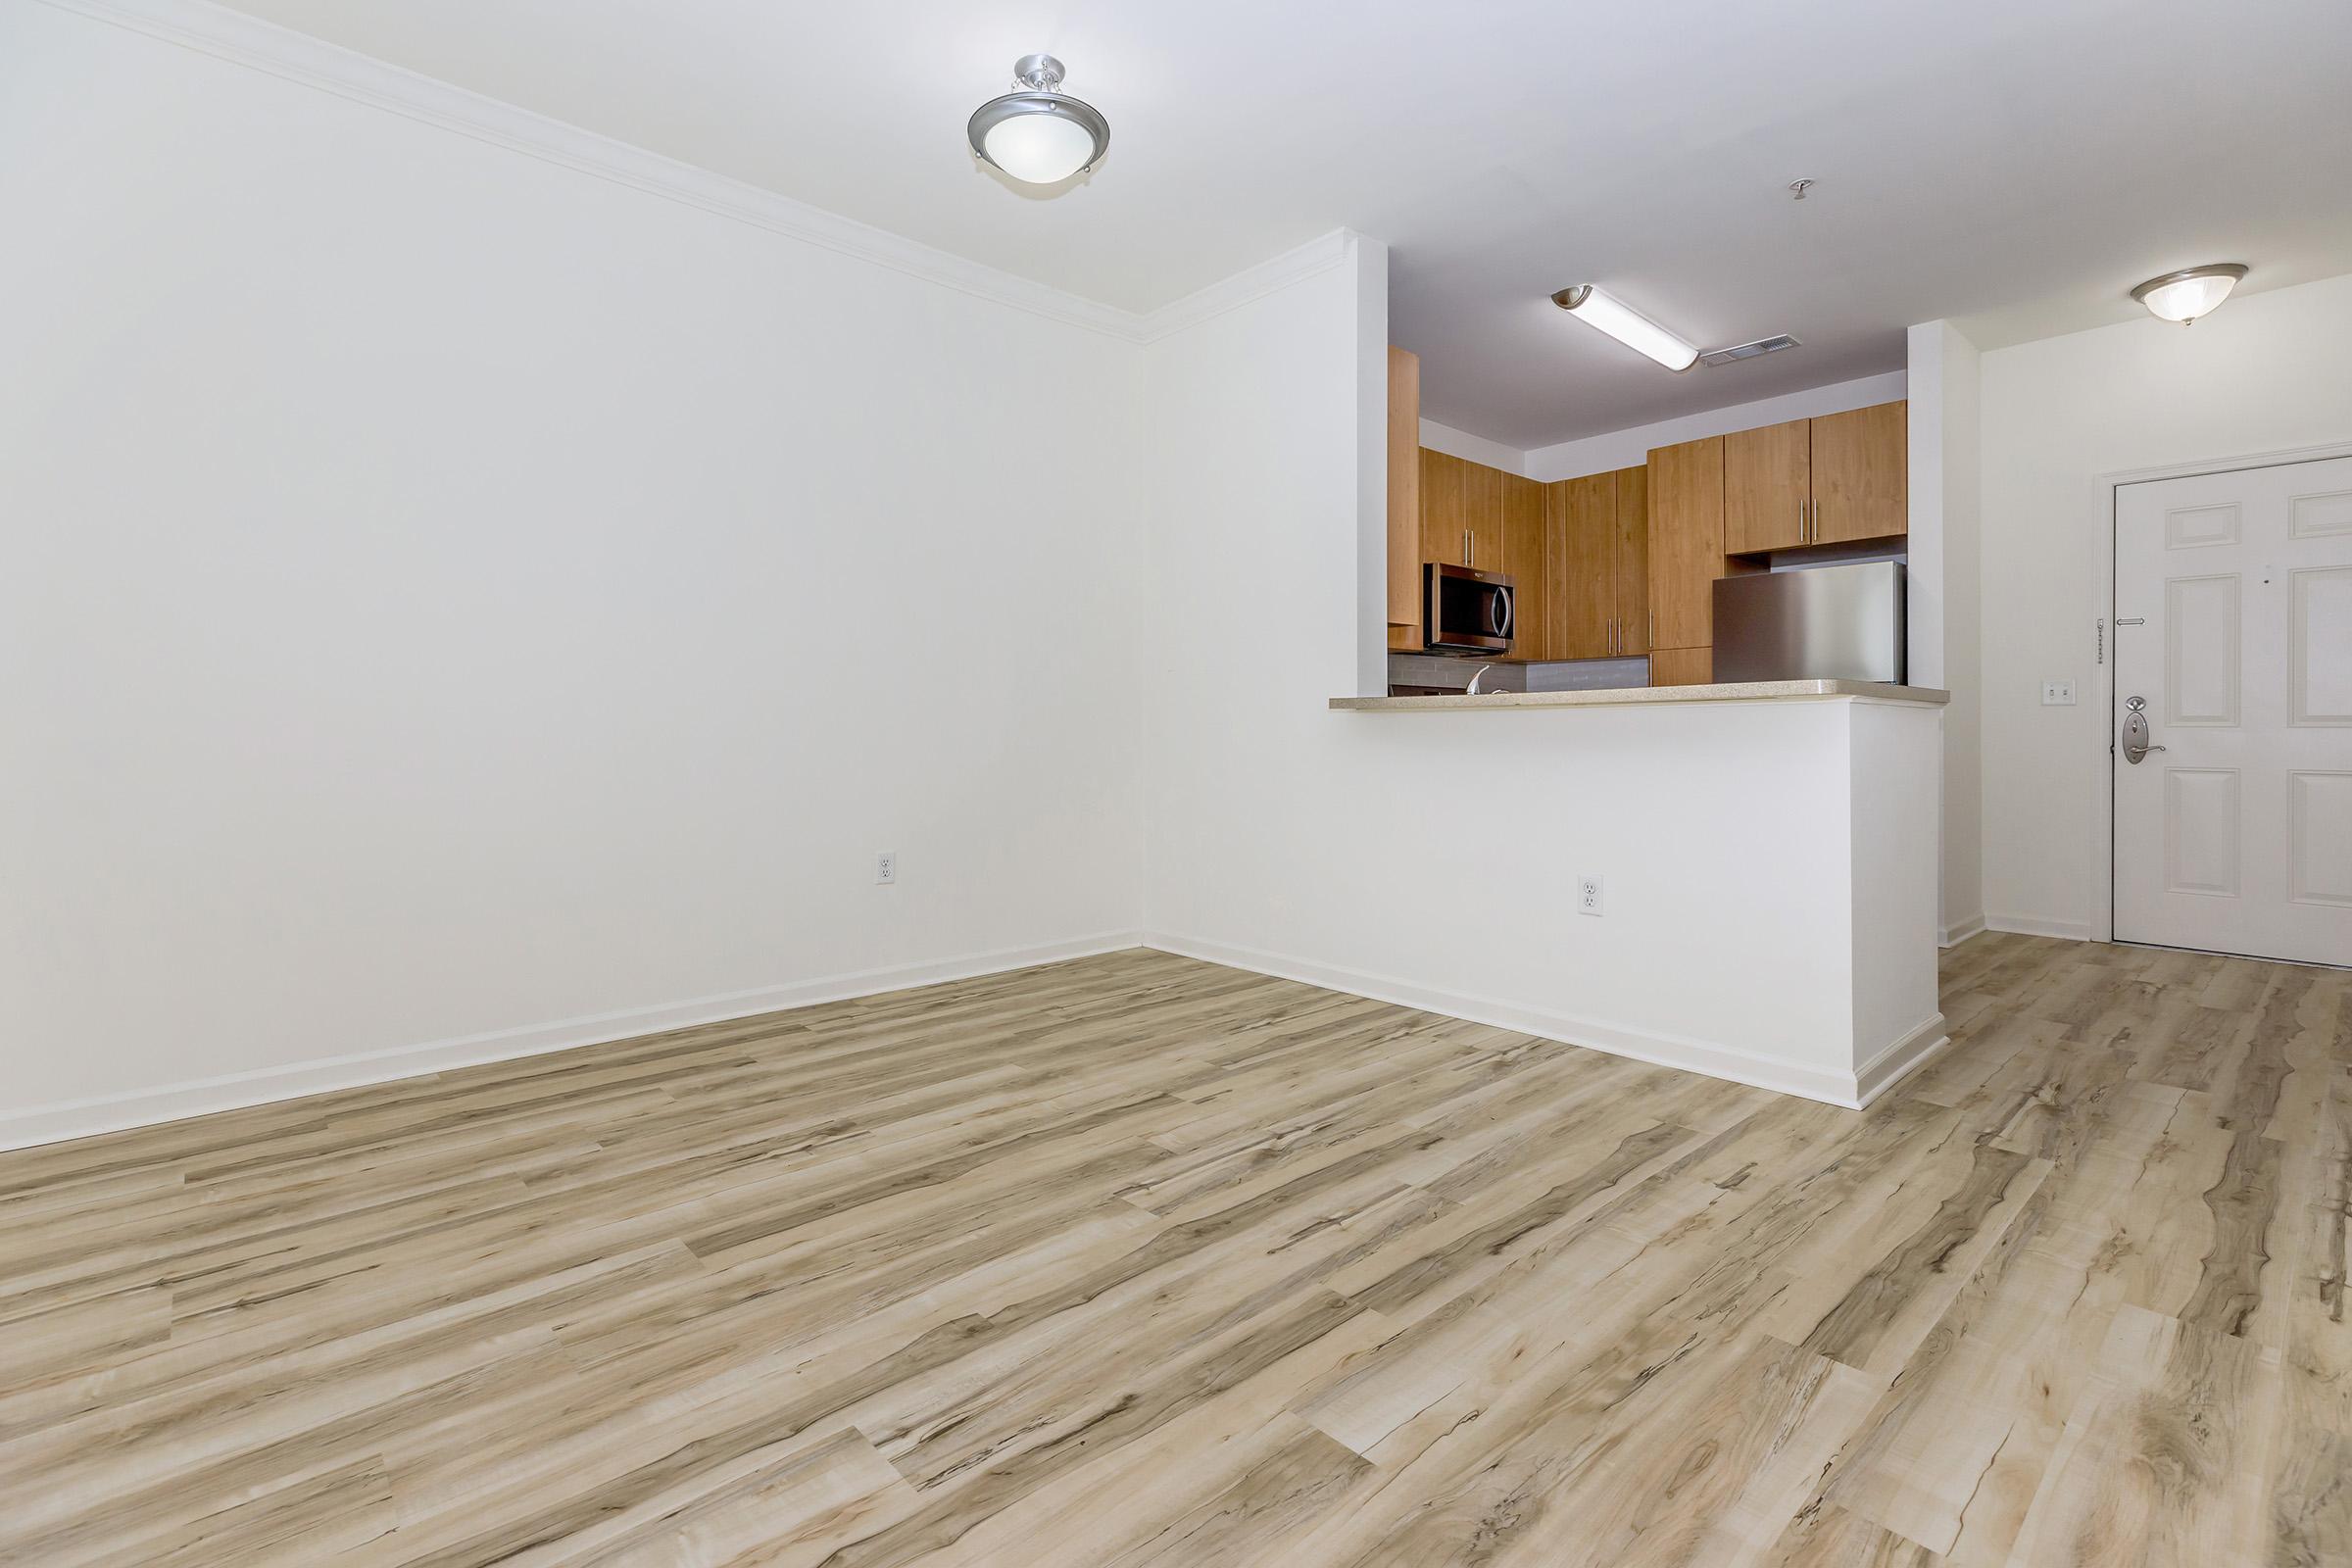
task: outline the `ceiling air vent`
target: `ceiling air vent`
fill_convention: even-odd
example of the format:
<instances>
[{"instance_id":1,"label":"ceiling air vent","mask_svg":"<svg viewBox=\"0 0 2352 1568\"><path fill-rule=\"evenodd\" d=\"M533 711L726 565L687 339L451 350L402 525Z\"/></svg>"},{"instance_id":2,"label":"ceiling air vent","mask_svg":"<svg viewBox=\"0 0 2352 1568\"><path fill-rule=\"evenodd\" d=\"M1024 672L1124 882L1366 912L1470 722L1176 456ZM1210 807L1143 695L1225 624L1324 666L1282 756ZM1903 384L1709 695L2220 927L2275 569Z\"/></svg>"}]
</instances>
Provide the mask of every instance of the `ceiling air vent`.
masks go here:
<instances>
[{"instance_id":1,"label":"ceiling air vent","mask_svg":"<svg viewBox=\"0 0 2352 1568\"><path fill-rule=\"evenodd\" d=\"M1726 348L1703 352L1699 357L1701 363L1710 366L1718 366L1764 356L1799 346L1798 341L1786 333Z\"/></svg>"}]
</instances>

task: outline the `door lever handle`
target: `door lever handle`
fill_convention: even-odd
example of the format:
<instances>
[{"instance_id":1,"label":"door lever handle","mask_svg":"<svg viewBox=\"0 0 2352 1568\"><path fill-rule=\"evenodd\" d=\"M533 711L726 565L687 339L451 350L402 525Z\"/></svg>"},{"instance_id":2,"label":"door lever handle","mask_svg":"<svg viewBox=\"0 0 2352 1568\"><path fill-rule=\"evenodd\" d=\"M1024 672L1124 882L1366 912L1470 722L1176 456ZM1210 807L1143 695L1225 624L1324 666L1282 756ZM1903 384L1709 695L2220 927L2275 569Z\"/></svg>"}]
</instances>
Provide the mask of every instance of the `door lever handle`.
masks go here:
<instances>
[{"instance_id":1,"label":"door lever handle","mask_svg":"<svg viewBox=\"0 0 2352 1568\"><path fill-rule=\"evenodd\" d=\"M2127 705L2130 710L2122 728L2120 739L2121 748L2128 763L2137 765L2149 753L2169 750L2166 746L2152 743L2150 728L2144 711L2145 699L2136 695L2128 699Z\"/></svg>"}]
</instances>

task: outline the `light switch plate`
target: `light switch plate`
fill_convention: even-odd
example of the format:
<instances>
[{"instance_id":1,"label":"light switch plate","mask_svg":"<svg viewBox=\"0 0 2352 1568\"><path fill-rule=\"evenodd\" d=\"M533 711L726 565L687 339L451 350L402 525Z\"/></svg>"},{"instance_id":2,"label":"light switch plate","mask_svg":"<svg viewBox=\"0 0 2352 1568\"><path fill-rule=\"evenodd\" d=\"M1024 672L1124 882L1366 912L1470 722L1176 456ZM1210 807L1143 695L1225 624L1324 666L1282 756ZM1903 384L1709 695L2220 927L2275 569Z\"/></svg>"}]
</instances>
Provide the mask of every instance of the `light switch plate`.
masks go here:
<instances>
[{"instance_id":1,"label":"light switch plate","mask_svg":"<svg viewBox=\"0 0 2352 1568\"><path fill-rule=\"evenodd\" d=\"M2059 680L2045 680L2042 685L2041 706L2076 706L2074 684L2071 679Z\"/></svg>"}]
</instances>

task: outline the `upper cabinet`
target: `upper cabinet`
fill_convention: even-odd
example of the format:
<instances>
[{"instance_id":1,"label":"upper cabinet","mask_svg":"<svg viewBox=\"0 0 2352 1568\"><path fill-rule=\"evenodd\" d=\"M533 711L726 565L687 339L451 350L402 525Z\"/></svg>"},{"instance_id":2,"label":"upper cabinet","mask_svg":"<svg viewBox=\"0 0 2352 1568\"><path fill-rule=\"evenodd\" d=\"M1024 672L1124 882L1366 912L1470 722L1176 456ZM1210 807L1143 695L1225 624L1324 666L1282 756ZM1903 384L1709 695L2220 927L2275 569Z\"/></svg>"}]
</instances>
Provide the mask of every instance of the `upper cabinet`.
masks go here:
<instances>
[{"instance_id":1,"label":"upper cabinet","mask_svg":"<svg viewBox=\"0 0 2352 1568\"><path fill-rule=\"evenodd\" d=\"M1419 561L1468 565L1471 546L1466 516L1466 493L1470 465L1449 455L1425 448L1419 450L1420 497L1420 538Z\"/></svg>"},{"instance_id":2,"label":"upper cabinet","mask_svg":"<svg viewBox=\"0 0 2352 1568\"><path fill-rule=\"evenodd\" d=\"M1711 437L1652 450L1648 453L1648 641L1652 649L1685 649L1712 645L1712 584L1725 570L1725 437Z\"/></svg>"},{"instance_id":3,"label":"upper cabinet","mask_svg":"<svg viewBox=\"0 0 2352 1568\"><path fill-rule=\"evenodd\" d=\"M1723 437L1725 553L1744 555L1900 536L1907 532L1907 403L1899 402L1739 432Z\"/></svg>"},{"instance_id":4,"label":"upper cabinet","mask_svg":"<svg viewBox=\"0 0 2352 1568\"><path fill-rule=\"evenodd\" d=\"M1838 543L1905 535L1908 528L1907 445L1907 402L1896 402L1811 419L1814 512L1813 544Z\"/></svg>"},{"instance_id":5,"label":"upper cabinet","mask_svg":"<svg viewBox=\"0 0 2352 1568\"><path fill-rule=\"evenodd\" d=\"M1509 475L1496 468L1474 463L1464 463L1462 489L1463 523L1467 534L1467 555L1464 564L1478 569L1492 572L1504 571L1506 531L1505 509Z\"/></svg>"},{"instance_id":6,"label":"upper cabinet","mask_svg":"<svg viewBox=\"0 0 2352 1568\"><path fill-rule=\"evenodd\" d=\"M1420 560L1474 567L1485 571L1504 571L1505 567L1507 482L1516 477L1497 469L1426 448L1419 451L1421 517Z\"/></svg>"},{"instance_id":7,"label":"upper cabinet","mask_svg":"<svg viewBox=\"0 0 2352 1568\"><path fill-rule=\"evenodd\" d=\"M1808 542L1811 500L1811 421L1802 419L1730 434L1723 438L1725 552L1735 554L1797 548Z\"/></svg>"}]
</instances>

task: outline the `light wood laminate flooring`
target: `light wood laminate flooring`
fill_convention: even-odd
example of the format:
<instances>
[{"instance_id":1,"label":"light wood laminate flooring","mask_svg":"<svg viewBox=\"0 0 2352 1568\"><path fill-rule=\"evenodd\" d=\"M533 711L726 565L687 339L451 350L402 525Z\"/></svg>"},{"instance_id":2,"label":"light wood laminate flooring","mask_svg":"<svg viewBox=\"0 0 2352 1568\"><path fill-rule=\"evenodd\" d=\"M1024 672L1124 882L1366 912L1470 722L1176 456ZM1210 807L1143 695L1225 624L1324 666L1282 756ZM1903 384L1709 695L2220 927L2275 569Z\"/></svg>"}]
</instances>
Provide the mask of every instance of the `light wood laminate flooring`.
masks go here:
<instances>
[{"instance_id":1,"label":"light wood laminate flooring","mask_svg":"<svg viewBox=\"0 0 2352 1568\"><path fill-rule=\"evenodd\" d=\"M2344 972L1988 934L1944 956L1951 1050L1862 1114L1142 950L0 1154L0 1561L45 1564L1254 1565L2323 1564L2352 1561L2352 1338L2344 1296L2352 1142L2352 977Z\"/></svg>"}]
</instances>

